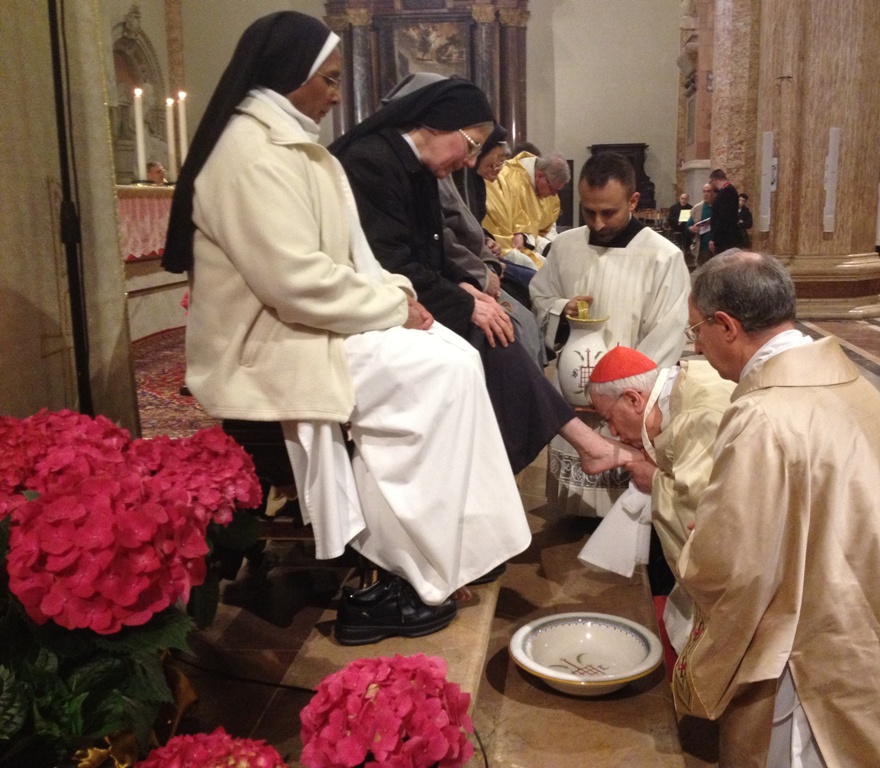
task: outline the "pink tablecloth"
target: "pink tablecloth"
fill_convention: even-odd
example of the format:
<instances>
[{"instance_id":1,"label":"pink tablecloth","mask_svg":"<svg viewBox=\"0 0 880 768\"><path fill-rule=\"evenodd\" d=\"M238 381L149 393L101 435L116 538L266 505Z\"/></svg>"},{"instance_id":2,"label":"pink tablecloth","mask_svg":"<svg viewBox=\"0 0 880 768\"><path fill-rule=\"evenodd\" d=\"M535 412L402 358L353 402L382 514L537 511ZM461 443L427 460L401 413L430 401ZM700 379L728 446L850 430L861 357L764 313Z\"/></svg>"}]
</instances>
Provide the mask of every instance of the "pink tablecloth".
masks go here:
<instances>
[{"instance_id":1,"label":"pink tablecloth","mask_svg":"<svg viewBox=\"0 0 880 768\"><path fill-rule=\"evenodd\" d=\"M125 261L130 261L161 257L163 253L173 191L173 188L165 187L127 186L117 188L119 238L121 253Z\"/></svg>"}]
</instances>

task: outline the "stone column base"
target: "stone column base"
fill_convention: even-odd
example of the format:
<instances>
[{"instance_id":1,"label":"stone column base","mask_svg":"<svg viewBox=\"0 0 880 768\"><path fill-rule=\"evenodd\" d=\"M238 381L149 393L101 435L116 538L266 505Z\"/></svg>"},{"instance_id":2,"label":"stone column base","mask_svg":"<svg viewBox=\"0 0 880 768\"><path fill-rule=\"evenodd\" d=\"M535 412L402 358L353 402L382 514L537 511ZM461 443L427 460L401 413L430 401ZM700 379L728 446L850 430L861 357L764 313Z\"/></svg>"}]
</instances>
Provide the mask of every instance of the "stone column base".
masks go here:
<instances>
[{"instance_id":1,"label":"stone column base","mask_svg":"<svg viewBox=\"0 0 880 768\"><path fill-rule=\"evenodd\" d=\"M689 194L691 204L694 205L702 201L702 193L703 187L707 182L711 168L709 159L702 160L698 159L685 162L682 164L680 170L682 174L683 182L683 191Z\"/></svg>"},{"instance_id":2,"label":"stone column base","mask_svg":"<svg viewBox=\"0 0 880 768\"><path fill-rule=\"evenodd\" d=\"M798 301L798 319L854 319L880 316L880 256L876 252L833 256L813 255L777 256L788 268L794 280Z\"/></svg>"}]
</instances>

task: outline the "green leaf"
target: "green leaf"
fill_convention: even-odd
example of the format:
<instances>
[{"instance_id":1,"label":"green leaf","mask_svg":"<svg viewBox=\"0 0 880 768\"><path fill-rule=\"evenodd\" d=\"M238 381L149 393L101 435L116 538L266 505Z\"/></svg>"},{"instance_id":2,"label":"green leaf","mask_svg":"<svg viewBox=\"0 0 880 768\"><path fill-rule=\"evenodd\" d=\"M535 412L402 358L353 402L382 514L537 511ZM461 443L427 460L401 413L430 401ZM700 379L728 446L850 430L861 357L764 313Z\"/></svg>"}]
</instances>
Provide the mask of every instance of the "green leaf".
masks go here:
<instances>
[{"instance_id":1,"label":"green leaf","mask_svg":"<svg viewBox=\"0 0 880 768\"><path fill-rule=\"evenodd\" d=\"M33 708L35 731L37 735L50 737L55 740L70 741L82 735L83 731L82 705L89 694L84 693L77 696L60 696L56 693L42 696L34 701Z\"/></svg>"},{"instance_id":2,"label":"green leaf","mask_svg":"<svg viewBox=\"0 0 880 768\"><path fill-rule=\"evenodd\" d=\"M146 702L163 703L173 703L173 696L167 681L162 660L154 656L144 655L137 655L130 660L131 665L130 672L125 685L121 690L130 698Z\"/></svg>"},{"instance_id":3,"label":"green leaf","mask_svg":"<svg viewBox=\"0 0 880 768\"><path fill-rule=\"evenodd\" d=\"M32 696L27 686L18 682L14 673L5 667L0 666L0 741L9 740L22 729L28 718L32 700Z\"/></svg>"},{"instance_id":4,"label":"green leaf","mask_svg":"<svg viewBox=\"0 0 880 768\"><path fill-rule=\"evenodd\" d=\"M76 667L67 675L67 683L73 693L79 693L100 692L104 690L108 691L120 685L130 673L129 669L130 663L124 658L106 655L101 655L93 658L87 662Z\"/></svg>"},{"instance_id":5,"label":"green leaf","mask_svg":"<svg viewBox=\"0 0 880 768\"><path fill-rule=\"evenodd\" d=\"M114 635L95 635L92 640L95 647L121 655L142 652L159 652L169 649L187 650L187 637L193 626L192 620L179 608L172 606L153 616L151 620L142 626L134 627L126 627Z\"/></svg>"}]
</instances>

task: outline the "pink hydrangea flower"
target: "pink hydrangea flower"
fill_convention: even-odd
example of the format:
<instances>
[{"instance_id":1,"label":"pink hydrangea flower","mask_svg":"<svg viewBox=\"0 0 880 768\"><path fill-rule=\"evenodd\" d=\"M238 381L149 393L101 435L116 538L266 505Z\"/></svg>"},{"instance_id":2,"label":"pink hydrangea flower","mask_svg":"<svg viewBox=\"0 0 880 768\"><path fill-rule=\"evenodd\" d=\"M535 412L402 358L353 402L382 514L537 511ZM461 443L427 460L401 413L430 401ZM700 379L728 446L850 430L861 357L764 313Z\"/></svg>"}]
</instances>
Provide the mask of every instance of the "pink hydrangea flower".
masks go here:
<instances>
[{"instance_id":1,"label":"pink hydrangea flower","mask_svg":"<svg viewBox=\"0 0 880 768\"><path fill-rule=\"evenodd\" d=\"M300 761L308 768L353 768L362 764L367 768L428 768L436 764L441 768L458 768L469 760L474 750L466 735L474 730L468 711L471 695L461 692L459 685L446 681L446 664L442 658L419 655L359 659L321 681L312 700L301 712L303 749Z\"/></svg>"},{"instance_id":2,"label":"pink hydrangea flower","mask_svg":"<svg viewBox=\"0 0 880 768\"><path fill-rule=\"evenodd\" d=\"M54 413L42 412L23 420L0 418L0 520L8 516L10 528L7 564L10 588L33 620L41 624L51 620L68 629L87 628L102 634L116 633L124 626L138 626L180 599L188 601L191 589L205 581L206 529L211 522L228 523L236 506L253 507L259 503L261 490L250 457L218 428L205 430L187 439L130 440L129 433L100 416L93 419L68 411ZM20 493L29 489L40 494L29 502Z\"/></svg>"},{"instance_id":3,"label":"pink hydrangea flower","mask_svg":"<svg viewBox=\"0 0 880 768\"><path fill-rule=\"evenodd\" d=\"M146 759L137 763L135 768L287 768L278 752L264 741L233 737L220 727L210 734L179 735L174 737L164 746L153 750Z\"/></svg>"}]
</instances>

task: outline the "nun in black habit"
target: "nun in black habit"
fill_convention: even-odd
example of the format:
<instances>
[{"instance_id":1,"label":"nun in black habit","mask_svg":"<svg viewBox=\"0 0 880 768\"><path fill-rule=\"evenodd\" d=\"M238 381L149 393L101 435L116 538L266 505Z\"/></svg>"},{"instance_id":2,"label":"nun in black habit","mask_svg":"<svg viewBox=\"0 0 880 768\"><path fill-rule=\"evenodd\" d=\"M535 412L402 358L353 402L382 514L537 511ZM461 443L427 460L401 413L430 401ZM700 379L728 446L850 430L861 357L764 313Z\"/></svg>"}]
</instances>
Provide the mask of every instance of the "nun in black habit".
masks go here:
<instances>
[{"instance_id":1,"label":"nun in black habit","mask_svg":"<svg viewBox=\"0 0 880 768\"><path fill-rule=\"evenodd\" d=\"M470 342L481 354L489 393L513 473L517 473L530 464L557 432L577 448L583 469L592 474L628 461L632 455L618 443L605 440L587 427L514 339L512 325L504 310L491 298L480 292L475 280L445 256L443 237L443 217L437 180L465 167L471 168L495 125L493 112L483 92L465 79L441 79L402 95L392 93L382 108L332 144L329 149L340 159L352 186L365 233L375 255L385 269L408 276L423 303L436 319Z\"/></svg>"}]
</instances>

